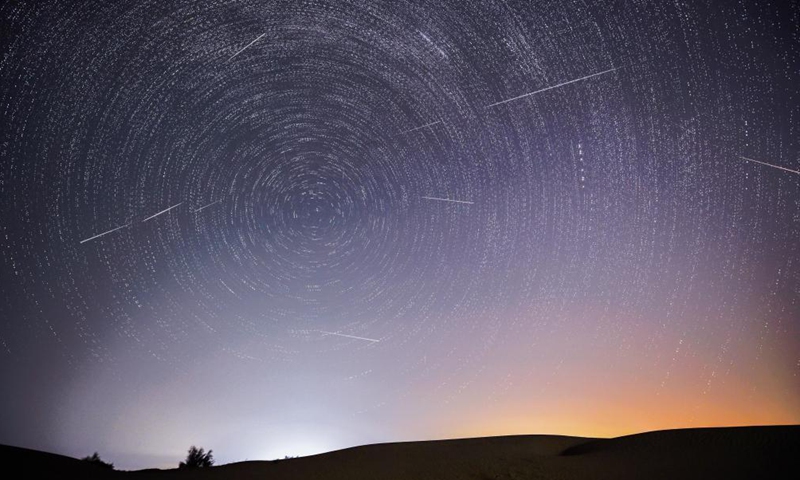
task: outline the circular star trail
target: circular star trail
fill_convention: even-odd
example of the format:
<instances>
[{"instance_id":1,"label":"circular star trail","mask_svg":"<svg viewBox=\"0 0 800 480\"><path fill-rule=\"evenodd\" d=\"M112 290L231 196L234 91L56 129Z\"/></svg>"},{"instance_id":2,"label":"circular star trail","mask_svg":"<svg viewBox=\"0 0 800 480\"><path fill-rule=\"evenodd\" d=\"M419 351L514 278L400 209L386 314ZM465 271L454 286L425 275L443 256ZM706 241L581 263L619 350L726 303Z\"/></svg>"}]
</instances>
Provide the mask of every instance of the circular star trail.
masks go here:
<instances>
[{"instance_id":1,"label":"circular star trail","mask_svg":"<svg viewBox=\"0 0 800 480\"><path fill-rule=\"evenodd\" d=\"M799 418L800 220L797 94L799 8L790 2L647 2L463 1L427 2L316 1L88 2L18 2L0 7L4 28L0 66L0 171L2 266L0 348L5 411L19 419L0 428L0 441L78 455L109 445L114 463L140 467L200 441L231 460L301 454L373 441L529 432L599 435L707 424L796 423Z\"/></svg>"}]
</instances>

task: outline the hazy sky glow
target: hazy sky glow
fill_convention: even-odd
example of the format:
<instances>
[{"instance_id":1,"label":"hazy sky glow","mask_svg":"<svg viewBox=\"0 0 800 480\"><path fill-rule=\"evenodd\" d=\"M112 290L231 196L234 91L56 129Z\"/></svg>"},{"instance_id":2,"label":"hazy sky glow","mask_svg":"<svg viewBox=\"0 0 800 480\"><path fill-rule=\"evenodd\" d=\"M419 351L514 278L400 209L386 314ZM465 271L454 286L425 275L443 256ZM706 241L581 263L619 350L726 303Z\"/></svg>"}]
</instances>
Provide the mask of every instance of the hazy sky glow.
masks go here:
<instances>
[{"instance_id":1,"label":"hazy sky glow","mask_svg":"<svg viewBox=\"0 0 800 480\"><path fill-rule=\"evenodd\" d=\"M96 451L121 468L174 467L191 444L213 449L219 462L301 455L373 442L520 433L613 436L647 430L696 426L800 423L800 5L786 1L454 1L432 2L353 0L62 2L39 0L0 5L3 28L0 68L0 442L82 457Z\"/></svg>"}]
</instances>

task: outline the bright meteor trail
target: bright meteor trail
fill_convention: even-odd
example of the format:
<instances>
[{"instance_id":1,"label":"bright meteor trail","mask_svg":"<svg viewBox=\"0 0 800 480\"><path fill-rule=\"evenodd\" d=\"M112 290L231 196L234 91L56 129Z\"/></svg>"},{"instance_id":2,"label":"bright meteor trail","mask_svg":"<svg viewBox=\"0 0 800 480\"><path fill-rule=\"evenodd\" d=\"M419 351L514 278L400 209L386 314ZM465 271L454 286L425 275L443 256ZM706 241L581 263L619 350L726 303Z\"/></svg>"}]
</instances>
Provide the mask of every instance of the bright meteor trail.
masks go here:
<instances>
[{"instance_id":1,"label":"bright meteor trail","mask_svg":"<svg viewBox=\"0 0 800 480\"><path fill-rule=\"evenodd\" d=\"M532 96L536 94L561 87L567 85L585 80L594 77L608 73L617 70L617 68L613 68L604 71L589 75L569 81L548 87L532 92L508 99L497 102L486 106L488 108L499 105L507 103L524 98Z\"/></svg>"},{"instance_id":2,"label":"bright meteor trail","mask_svg":"<svg viewBox=\"0 0 800 480\"><path fill-rule=\"evenodd\" d=\"M82 244L103 236L119 230L126 227L130 226L130 224L127 224L120 226L102 233L96 235L89 238L83 240L78 243Z\"/></svg>"},{"instance_id":3,"label":"bright meteor trail","mask_svg":"<svg viewBox=\"0 0 800 480\"><path fill-rule=\"evenodd\" d=\"M441 123L441 120L433 122L424 125L407 130L401 132L401 134L405 134L420 130L426 128L436 125Z\"/></svg>"},{"instance_id":4,"label":"bright meteor trail","mask_svg":"<svg viewBox=\"0 0 800 480\"><path fill-rule=\"evenodd\" d=\"M436 197L422 196L421 198L429 200L441 201L454 203L469 204L474 204L474 202L468 201L458 200L443 198Z\"/></svg>"},{"instance_id":5,"label":"bright meteor trail","mask_svg":"<svg viewBox=\"0 0 800 480\"><path fill-rule=\"evenodd\" d=\"M215 205L221 202L223 200L218 200L216 201L215 201L200 207L194 210L194 214L195 213L199 212L205 209Z\"/></svg>"},{"instance_id":6,"label":"bright meteor trail","mask_svg":"<svg viewBox=\"0 0 800 480\"><path fill-rule=\"evenodd\" d=\"M228 59L226 62L228 62L234 58L254 44L260 39L267 34L265 32L257 37L252 41L244 47L235 53L230 57Z\"/></svg>"},{"instance_id":7,"label":"bright meteor trail","mask_svg":"<svg viewBox=\"0 0 800 480\"><path fill-rule=\"evenodd\" d=\"M363 337L355 336L351 335L343 334L336 332L332 332L322 331L320 330L319 332L326 335L331 335L361 340L373 342L377 343L381 341L380 340Z\"/></svg>"},{"instance_id":8,"label":"bright meteor trail","mask_svg":"<svg viewBox=\"0 0 800 480\"><path fill-rule=\"evenodd\" d=\"M181 205L184 202L181 202L177 204L167 208L159 212L144 219L143 222L149 221L150 220L163 214L168 212L173 209Z\"/></svg>"},{"instance_id":9,"label":"bright meteor trail","mask_svg":"<svg viewBox=\"0 0 800 480\"><path fill-rule=\"evenodd\" d=\"M790 169L777 165L772 164L765 162L756 160L742 156L738 156L743 160L760 164L785 171L791 173L800 174L800 171Z\"/></svg>"}]
</instances>

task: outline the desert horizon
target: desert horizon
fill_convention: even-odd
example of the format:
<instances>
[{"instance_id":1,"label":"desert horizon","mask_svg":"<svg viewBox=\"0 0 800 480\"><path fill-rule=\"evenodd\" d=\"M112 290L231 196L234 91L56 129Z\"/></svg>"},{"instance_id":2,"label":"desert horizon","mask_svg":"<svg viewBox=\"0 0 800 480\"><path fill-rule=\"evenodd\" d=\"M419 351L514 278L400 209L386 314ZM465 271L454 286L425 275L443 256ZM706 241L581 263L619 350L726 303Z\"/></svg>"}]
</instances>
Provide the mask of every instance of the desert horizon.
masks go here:
<instances>
[{"instance_id":1,"label":"desert horizon","mask_svg":"<svg viewBox=\"0 0 800 480\"><path fill-rule=\"evenodd\" d=\"M512 432L432 438L394 438L379 439L365 444L349 444L335 445L327 450L292 450L291 446L270 452L265 452L262 456L240 455L235 452L226 451L215 448L213 442L197 442L169 449L171 453L163 452L140 453L132 455L128 452L103 451L98 447L91 451L86 451L69 448L60 452L41 450L20 445L7 445L5 446L37 451L78 459L84 459L92 454L97 453L103 461L113 464L116 471L135 471L155 469L166 470L177 469L179 463L185 459L187 450L190 446L213 451L214 466L219 466L245 462L258 461L268 462L309 457L374 445L397 444L426 444L432 442L441 442L501 438L534 437L539 438L550 437L568 439L573 439L577 442L588 442L594 440L606 440L629 437L658 432L673 431L744 429L795 428L798 424L765 424L761 425L702 425L668 428L658 428L624 433L619 435L583 435L571 433L542 432L538 433L526 432ZM321 441L317 444L326 444Z\"/></svg>"},{"instance_id":2,"label":"desert horizon","mask_svg":"<svg viewBox=\"0 0 800 480\"><path fill-rule=\"evenodd\" d=\"M0 457L7 465L15 464L37 478L65 478L110 479L114 478L159 479L169 474L187 478L220 478L243 479L252 478L355 479L472 479L536 478L541 479L594 479L683 478L687 479L794 478L800 471L800 465L794 460L800 452L800 425L697 428L654 431L606 439L551 435L512 435L492 437L382 443L358 446L310 456L268 460L255 459L185 468L120 470L92 461L10 446L0 446Z\"/></svg>"}]
</instances>

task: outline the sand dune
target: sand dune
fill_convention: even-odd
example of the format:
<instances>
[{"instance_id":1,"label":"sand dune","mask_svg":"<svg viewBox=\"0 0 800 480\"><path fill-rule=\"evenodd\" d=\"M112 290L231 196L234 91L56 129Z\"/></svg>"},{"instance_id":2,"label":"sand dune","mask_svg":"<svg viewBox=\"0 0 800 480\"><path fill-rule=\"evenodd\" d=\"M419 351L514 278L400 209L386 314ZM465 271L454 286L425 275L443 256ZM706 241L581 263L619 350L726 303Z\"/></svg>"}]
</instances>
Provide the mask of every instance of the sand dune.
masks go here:
<instances>
[{"instance_id":1,"label":"sand dune","mask_svg":"<svg viewBox=\"0 0 800 480\"><path fill-rule=\"evenodd\" d=\"M147 470L131 472L108 471L73 458L9 446L0 447L0 457L6 467L19 466L30 478L72 478L128 480L197 479L352 480L386 480L465 479L488 480L557 479L735 479L800 478L800 426L771 426L691 429L650 432L611 439L592 439L573 437L534 435L380 444L352 448L309 457L277 461L250 461L191 471L177 470Z\"/></svg>"},{"instance_id":2,"label":"sand dune","mask_svg":"<svg viewBox=\"0 0 800 480\"><path fill-rule=\"evenodd\" d=\"M8 473L4 474L5 478L78 479L97 479L120 478L115 474L122 474L123 472L110 471L77 459L60 455L11 446L0 445L0 462Z\"/></svg>"}]
</instances>

